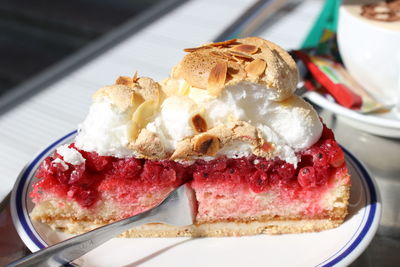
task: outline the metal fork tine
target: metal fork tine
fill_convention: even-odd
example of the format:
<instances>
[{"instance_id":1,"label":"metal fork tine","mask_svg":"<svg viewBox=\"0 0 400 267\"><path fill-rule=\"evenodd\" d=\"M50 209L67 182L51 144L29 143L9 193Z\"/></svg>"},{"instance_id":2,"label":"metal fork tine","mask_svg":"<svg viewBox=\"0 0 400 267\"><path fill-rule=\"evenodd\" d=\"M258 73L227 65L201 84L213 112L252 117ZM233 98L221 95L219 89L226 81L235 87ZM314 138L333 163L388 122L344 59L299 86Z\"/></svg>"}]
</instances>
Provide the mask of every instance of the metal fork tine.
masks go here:
<instances>
[{"instance_id":1,"label":"metal fork tine","mask_svg":"<svg viewBox=\"0 0 400 267\"><path fill-rule=\"evenodd\" d=\"M187 185L183 185L173 191L158 207L152 209L147 216L145 220L149 223L154 223L154 222L167 224L177 226L183 226L192 224L196 214L196 201L194 195L194 191ZM127 219L127 224L129 224L130 219Z\"/></svg>"}]
</instances>

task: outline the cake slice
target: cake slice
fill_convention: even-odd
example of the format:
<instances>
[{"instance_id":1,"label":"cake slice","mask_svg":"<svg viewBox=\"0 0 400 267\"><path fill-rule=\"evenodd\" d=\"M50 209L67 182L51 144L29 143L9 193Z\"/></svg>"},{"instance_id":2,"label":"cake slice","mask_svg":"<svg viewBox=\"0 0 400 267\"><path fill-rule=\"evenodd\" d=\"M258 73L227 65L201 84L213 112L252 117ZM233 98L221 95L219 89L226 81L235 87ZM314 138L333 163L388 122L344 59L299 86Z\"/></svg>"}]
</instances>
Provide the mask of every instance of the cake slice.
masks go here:
<instances>
[{"instance_id":1,"label":"cake slice","mask_svg":"<svg viewBox=\"0 0 400 267\"><path fill-rule=\"evenodd\" d=\"M188 183L194 191L198 207L195 224L184 228L160 224L149 224L129 230L123 235L129 237L207 236L220 236L291 233L319 231L336 227L342 223L347 213L350 179L342 150L336 142L332 131L323 124L314 109L301 98L293 94L298 80L296 64L288 53L275 44L260 38L252 37L208 44L184 50L189 53L172 70L170 77L159 83L144 77L119 77L114 85L102 88L95 93L88 115L81 125L73 143L59 147L51 157L46 158L37 172L31 196L35 206L30 215L33 219L47 224L55 229L75 233L81 233L111 222L142 212L157 204L179 185Z\"/></svg>"}]
</instances>

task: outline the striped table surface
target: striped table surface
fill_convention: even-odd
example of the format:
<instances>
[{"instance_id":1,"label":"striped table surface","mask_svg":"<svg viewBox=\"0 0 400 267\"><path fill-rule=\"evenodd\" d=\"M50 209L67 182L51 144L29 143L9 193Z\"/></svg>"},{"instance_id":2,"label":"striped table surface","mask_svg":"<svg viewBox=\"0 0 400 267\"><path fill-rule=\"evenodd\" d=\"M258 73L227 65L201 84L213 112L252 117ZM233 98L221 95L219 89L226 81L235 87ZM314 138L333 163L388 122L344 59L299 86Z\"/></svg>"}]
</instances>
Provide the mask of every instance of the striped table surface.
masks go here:
<instances>
[{"instance_id":1,"label":"striped table surface","mask_svg":"<svg viewBox=\"0 0 400 267\"><path fill-rule=\"evenodd\" d=\"M113 46L113 47L42 90L27 101L15 107L0 117L0 179L2 183L0 190L0 201L4 198L11 189L19 172L27 162L35 156L43 147L74 129L84 119L91 101L91 95L100 87L114 83L116 77L123 75L131 76L137 70L141 76L148 76L158 80L165 78L169 75L170 70L184 55L183 48L196 46L211 40L227 27L250 6L254 4L255 0L246 1L242 0L193 0L185 3L136 33ZM261 31L258 35L281 45L286 49L299 47L305 36L318 14L323 2L319 0L308 0L293 8L284 11L283 16L278 18L265 29Z\"/></svg>"}]
</instances>

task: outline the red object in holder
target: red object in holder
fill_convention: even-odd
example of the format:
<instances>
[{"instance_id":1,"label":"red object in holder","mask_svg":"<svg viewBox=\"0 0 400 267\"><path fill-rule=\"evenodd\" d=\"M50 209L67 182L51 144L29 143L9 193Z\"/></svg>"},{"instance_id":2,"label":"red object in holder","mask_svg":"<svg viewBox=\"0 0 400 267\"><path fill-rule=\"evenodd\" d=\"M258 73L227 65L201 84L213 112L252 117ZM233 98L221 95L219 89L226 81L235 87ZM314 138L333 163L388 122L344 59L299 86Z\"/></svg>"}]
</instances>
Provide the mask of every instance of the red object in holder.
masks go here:
<instances>
[{"instance_id":1,"label":"red object in holder","mask_svg":"<svg viewBox=\"0 0 400 267\"><path fill-rule=\"evenodd\" d=\"M330 95L332 95L337 102L338 103L343 106L352 109L360 109L362 102L362 97L352 91L344 84L340 83L336 83L321 70L316 64L312 62L309 56L305 53L301 51L296 51L296 54L303 62L312 75L315 80L319 83L327 90Z\"/></svg>"}]
</instances>

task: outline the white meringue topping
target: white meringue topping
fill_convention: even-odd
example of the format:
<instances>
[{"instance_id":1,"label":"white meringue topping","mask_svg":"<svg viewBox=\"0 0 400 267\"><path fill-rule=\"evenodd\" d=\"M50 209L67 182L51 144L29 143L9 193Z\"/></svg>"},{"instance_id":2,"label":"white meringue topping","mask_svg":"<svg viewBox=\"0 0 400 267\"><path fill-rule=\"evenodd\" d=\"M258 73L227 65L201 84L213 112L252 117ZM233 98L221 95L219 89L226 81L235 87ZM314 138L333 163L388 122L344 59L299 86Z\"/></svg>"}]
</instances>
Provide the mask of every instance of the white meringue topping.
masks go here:
<instances>
[{"instance_id":1,"label":"white meringue topping","mask_svg":"<svg viewBox=\"0 0 400 267\"><path fill-rule=\"evenodd\" d=\"M146 127L146 129L157 134L166 149L172 151L176 148L176 144L186 137L196 134L191 121L192 117L197 114L201 114L205 119L209 129L218 125L234 121L245 121L257 127L262 133L265 140L275 145L275 155L283 160L296 165L298 160L294 152L306 149L319 140L323 128L318 115L312 107L301 98L295 95L281 102L271 101L268 91L256 84L247 82L242 82L235 85L227 86L219 97L210 96L206 90L191 87L187 90L182 90L184 95L174 95L165 99L161 105L160 111ZM134 156L134 151L128 149L130 123L132 111L118 112L107 99L98 99L92 106L87 117L80 127L80 131L76 139L77 147L89 151L95 151L102 155L113 155L119 157ZM249 145L241 144L235 144L223 148L218 152L217 156L225 155L229 157L235 157L235 155L246 156L251 154L251 149Z\"/></svg>"},{"instance_id":2,"label":"white meringue topping","mask_svg":"<svg viewBox=\"0 0 400 267\"><path fill-rule=\"evenodd\" d=\"M85 162L85 160L81 154L80 152L73 148L69 148L68 146L70 145L66 144L57 148L56 152L62 156L64 161L73 165L79 165L84 162ZM56 163L58 162L62 163L61 161L57 161L57 159L52 162Z\"/></svg>"},{"instance_id":3,"label":"white meringue topping","mask_svg":"<svg viewBox=\"0 0 400 267\"><path fill-rule=\"evenodd\" d=\"M129 135L131 126L132 111L128 109L122 112L112 105L110 101L106 98L99 99L96 99L90 108L87 116L83 123L79 125L79 132L76 138L75 143L76 147L86 151L94 151L101 155L114 156L120 158L131 156L133 156L134 152L128 148L129 140Z\"/></svg>"}]
</instances>

